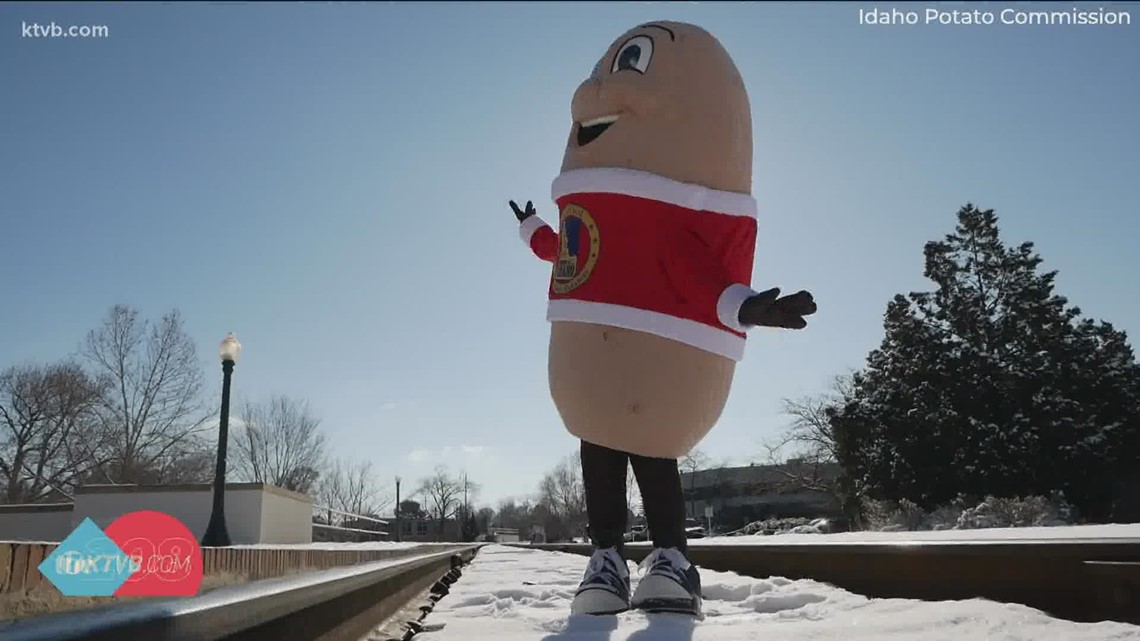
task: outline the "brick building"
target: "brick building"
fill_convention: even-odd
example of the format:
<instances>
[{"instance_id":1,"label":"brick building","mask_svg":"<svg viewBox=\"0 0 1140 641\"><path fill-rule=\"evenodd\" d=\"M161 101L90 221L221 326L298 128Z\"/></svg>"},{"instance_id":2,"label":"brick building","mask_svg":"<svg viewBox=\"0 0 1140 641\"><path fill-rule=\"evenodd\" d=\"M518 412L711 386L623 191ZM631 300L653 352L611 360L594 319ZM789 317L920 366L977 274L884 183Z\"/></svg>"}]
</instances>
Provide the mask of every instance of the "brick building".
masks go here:
<instances>
[{"instance_id":1,"label":"brick building","mask_svg":"<svg viewBox=\"0 0 1140 641\"><path fill-rule=\"evenodd\" d=\"M461 537L459 522L455 519L446 519L442 525L442 532L439 521L433 519L407 518L401 517L400 522L400 540L407 542L455 542L460 541Z\"/></svg>"}]
</instances>

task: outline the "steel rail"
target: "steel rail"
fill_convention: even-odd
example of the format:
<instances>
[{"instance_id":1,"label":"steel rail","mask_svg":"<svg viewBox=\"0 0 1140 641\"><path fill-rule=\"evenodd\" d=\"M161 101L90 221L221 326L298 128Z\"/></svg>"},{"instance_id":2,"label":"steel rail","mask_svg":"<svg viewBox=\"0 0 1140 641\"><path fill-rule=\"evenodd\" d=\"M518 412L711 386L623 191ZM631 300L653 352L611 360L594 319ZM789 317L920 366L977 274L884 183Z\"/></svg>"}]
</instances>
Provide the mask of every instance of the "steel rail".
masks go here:
<instances>
[{"instance_id":1,"label":"steel rail","mask_svg":"<svg viewBox=\"0 0 1140 641\"><path fill-rule=\"evenodd\" d=\"M142 601L46 615L0 625L0 639L7 641L208 641L286 641L290 640L355 641L417 596L473 557L480 545L460 544L445 550L286 577L261 580L219 588L195 597Z\"/></svg>"},{"instance_id":2,"label":"steel rail","mask_svg":"<svg viewBox=\"0 0 1140 641\"><path fill-rule=\"evenodd\" d=\"M833 541L780 543L778 535L761 542L726 546L690 540L687 557L699 567L759 578L779 576L791 579L811 579L870 597L918 599L932 601L980 598L1029 606L1056 617L1082 622L1113 621L1140 624L1140 539L941 540L839 542ZM508 543L517 547L590 555L593 547L585 544L544 544ZM648 544L628 543L624 545L628 559L640 563L652 548Z\"/></svg>"}]
</instances>

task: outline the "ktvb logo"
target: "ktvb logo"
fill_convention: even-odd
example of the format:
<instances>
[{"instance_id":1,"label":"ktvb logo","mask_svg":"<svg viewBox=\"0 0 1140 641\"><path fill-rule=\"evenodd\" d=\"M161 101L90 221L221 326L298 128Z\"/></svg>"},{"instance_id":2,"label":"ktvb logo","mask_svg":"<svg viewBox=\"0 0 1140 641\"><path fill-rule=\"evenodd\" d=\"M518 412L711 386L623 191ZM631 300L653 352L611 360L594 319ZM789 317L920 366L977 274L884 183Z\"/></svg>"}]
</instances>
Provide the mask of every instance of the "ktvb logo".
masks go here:
<instances>
[{"instance_id":1,"label":"ktvb logo","mask_svg":"<svg viewBox=\"0 0 1140 641\"><path fill-rule=\"evenodd\" d=\"M203 575L202 553L196 539L185 525L173 517L160 512L145 510L124 514L102 531L90 518L85 519L37 568L64 596L192 596L198 593Z\"/></svg>"}]
</instances>

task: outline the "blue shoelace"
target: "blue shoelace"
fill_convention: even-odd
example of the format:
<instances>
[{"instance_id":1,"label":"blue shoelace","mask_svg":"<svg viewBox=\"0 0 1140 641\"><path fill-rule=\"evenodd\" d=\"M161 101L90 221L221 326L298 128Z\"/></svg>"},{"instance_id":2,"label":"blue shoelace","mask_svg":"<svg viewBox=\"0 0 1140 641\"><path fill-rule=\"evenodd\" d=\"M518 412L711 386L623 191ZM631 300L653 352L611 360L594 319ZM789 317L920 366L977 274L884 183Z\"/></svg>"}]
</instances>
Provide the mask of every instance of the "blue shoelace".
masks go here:
<instances>
[{"instance_id":1,"label":"blue shoelace","mask_svg":"<svg viewBox=\"0 0 1140 641\"><path fill-rule=\"evenodd\" d=\"M592 561L591 566L591 573L583 583L581 587L600 585L612 589L615 593L622 594L628 590L626 582L614 560L611 555L607 554L602 557L601 568L594 568Z\"/></svg>"}]
</instances>

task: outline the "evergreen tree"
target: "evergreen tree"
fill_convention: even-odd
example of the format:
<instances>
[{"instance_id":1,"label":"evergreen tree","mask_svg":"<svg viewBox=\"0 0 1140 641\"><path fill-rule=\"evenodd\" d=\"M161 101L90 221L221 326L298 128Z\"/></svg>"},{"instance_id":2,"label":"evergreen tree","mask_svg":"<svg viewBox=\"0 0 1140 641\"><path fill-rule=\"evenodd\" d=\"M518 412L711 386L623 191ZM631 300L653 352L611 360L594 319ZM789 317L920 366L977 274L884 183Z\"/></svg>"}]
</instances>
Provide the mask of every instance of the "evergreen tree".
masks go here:
<instances>
[{"instance_id":1,"label":"evergreen tree","mask_svg":"<svg viewBox=\"0 0 1140 641\"><path fill-rule=\"evenodd\" d=\"M928 509L958 496L1023 496L1061 490L1090 520L1109 517L1113 479L1140 468L1140 369L1125 335L1107 323L1080 318L1081 311L1053 292L1056 272L1038 272L1042 260L1029 242L1010 248L1001 242L994 210L980 210L969 204L959 210L956 232L925 246L925 276L934 282L936 290L896 296L886 307L883 344L869 354L865 369L856 374L851 395L829 414L840 460L862 492L882 498L908 499Z\"/></svg>"},{"instance_id":2,"label":"evergreen tree","mask_svg":"<svg viewBox=\"0 0 1140 641\"><path fill-rule=\"evenodd\" d=\"M468 512L463 519L462 530L462 540L465 542L470 542L475 541L479 534L479 531L476 516L474 512Z\"/></svg>"}]
</instances>

